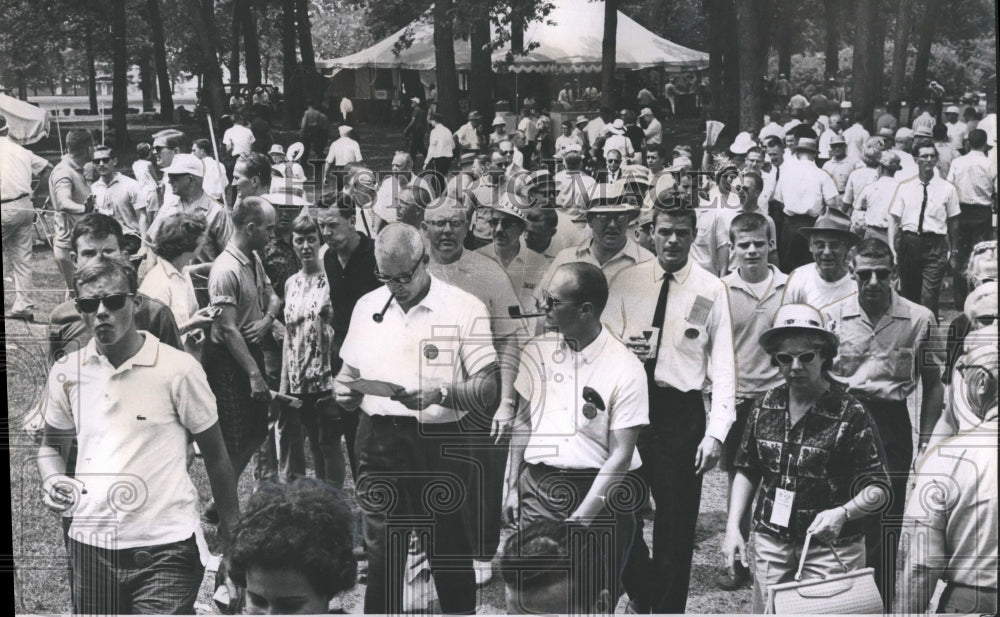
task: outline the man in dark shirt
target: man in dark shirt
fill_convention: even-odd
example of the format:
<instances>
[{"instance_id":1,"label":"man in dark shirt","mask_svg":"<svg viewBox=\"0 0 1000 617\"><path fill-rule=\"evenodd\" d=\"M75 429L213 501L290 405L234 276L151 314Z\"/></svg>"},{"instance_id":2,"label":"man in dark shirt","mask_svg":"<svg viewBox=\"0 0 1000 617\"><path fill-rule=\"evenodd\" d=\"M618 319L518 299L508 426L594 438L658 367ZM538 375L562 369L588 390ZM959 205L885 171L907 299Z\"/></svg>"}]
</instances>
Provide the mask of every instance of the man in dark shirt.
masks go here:
<instances>
[{"instance_id":1,"label":"man in dark shirt","mask_svg":"<svg viewBox=\"0 0 1000 617\"><path fill-rule=\"evenodd\" d=\"M335 202L318 209L317 218L320 228L329 248L324 257L324 265L328 280L333 310L334 342L331 352L331 364L335 373L339 371L341 363L339 355L340 347L346 336L355 304L361 297L382 285L375 277L376 266L373 240L357 231L355 226L356 208L354 200L348 195L339 192ZM358 413L341 410L341 424L343 428L352 474L357 478L354 444L358 423Z\"/></svg>"}]
</instances>

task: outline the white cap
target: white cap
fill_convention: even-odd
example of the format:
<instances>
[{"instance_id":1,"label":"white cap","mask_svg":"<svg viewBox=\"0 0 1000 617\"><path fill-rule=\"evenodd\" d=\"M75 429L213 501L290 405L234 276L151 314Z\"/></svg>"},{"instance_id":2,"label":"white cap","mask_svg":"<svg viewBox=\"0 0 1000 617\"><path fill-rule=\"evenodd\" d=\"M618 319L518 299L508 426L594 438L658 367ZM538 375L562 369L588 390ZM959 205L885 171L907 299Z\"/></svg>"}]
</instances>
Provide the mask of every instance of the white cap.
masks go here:
<instances>
[{"instance_id":1,"label":"white cap","mask_svg":"<svg viewBox=\"0 0 1000 617\"><path fill-rule=\"evenodd\" d=\"M353 128L347 125L341 125L338 129L340 136L343 137L350 133L352 129Z\"/></svg>"},{"instance_id":2,"label":"white cap","mask_svg":"<svg viewBox=\"0 0 1000 617\"><path fill-rule=\"evenodd\" d=\"M952 106L948 106L945 110L945 113L950 113L959 114L960 112L959 108L954 105L950 105Z\"/></svg>"},{"instance_id":3,"label":"white cap","mask_svg":"<svg viewBox=\"0 0 1000 617\"><path fill-rule=\"evenodd\" d=\"M284 148L279 144L276 143L271 146L268 153L271 154L285 154Z\"/></svg>"},{"instance_id":4,"label":"white cap","mask_svg":"<svg viewBox=\"0 0 1000 617\"><path fill-rule=\"evenodd\" d=\"M188 174L204 178L204 166L202 160L191 154L180 153L173 158L171 165L162 171L166 174Z\"/></svg>"}]
</instances>

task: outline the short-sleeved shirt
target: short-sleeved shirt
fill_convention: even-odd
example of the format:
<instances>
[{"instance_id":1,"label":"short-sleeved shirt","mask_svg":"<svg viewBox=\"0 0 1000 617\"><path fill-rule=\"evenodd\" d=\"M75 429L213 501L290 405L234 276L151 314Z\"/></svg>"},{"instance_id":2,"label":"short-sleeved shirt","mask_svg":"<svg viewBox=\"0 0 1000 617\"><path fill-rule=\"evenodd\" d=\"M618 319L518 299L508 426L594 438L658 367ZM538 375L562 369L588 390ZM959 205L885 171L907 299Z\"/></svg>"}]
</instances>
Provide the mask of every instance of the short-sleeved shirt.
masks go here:
<instances>
[{"instance_id":1,"label":"short-sleeved shirt","mask_svg":"<svg viewBox=\"0 0 1000 617\"><path fill-rule=\"evenodd\" d=\"M120 223L126 233L140 233L137 211L145 210L148 204L143 197L138 182L120 173L116 173L108 183L102 177L92 184L92 190L95 196L95 210L114 218Z\"/></svg>"},{"instance_id":2,"label":"short-sleeved shirt","mask_svg":"<svg viewBox=\"0 0 1000 617\"><path fill-rule=\"evenodd\" d=\"M696 235L689 254L690 259L709 272L717 276L724 272L728 269L728 263L720 263L718 249L731 245L728 222L739 213L738 206L731 209L725 205L714 207L721 202L717 201L710 206L697 208L697 216Z\"/></svg>"},{"instance_id":3,"label":"short-sleeved shirt","mask_svg":"<svg viewBox=\"0 0 1000 617\"><path fill-rule=\"evenodd\" d=\"M858 295L852 296L823 310L827 327L839 336L840 344L831 372L847 382L849 392L857 398L899 401L905 401L916 387L920 369L929 366L942 367L941 357L929 348L932 327L937 323L931 311L892 292L890 306L877 324L873 324L860 305Z\"/></svg>"},{"instance_id":4,"label":"short-sleeved shirt","mask_svg":"<svg viewBox=\"0 0 1000 617\"><path fill-rule=\"evenodd\" d=\"M584 208L589 200L589 196L596 185L596 180L592 177L583 172L562 170L553 177L558 193L556 199L557 205L568 208Z\"/></svg>"},{"instance_id":5,"label":"short-sleeved shirt","mask_svg":"<svg viewBox=\"0 0 1000 617\"><path fill-rule=\"evenodd\" d=\"M842 198L844 206L852 207L858 195L863 188L877 179L878 175L878 171L877 167L862 167L852 171L848 178Z\"/></svg>"},{"instance_id":6,"label":"short-sleeved shirt","mask_svg":"<svg viewBox=\"0 0 1000 617\"><path fill-rule=\"evenodd\" d=\"M846 298L857 294L857 284L849 272L837 281L829 282L822 278L818 266L814 263L799 266L789 274L786 284L782 304L790 304L795 303L808 304L820 310Z\"/></svg>"},{"instance_id":7,"label":"short-sleeved shirt","mask_svg":"<svg viewBox=\"0 0 1000 617\"><path fill-rule=\"evenodd\" d=\"M494 244L492 243L481 248L478 252L496 261L507 274L520 301L523 309L532 307L532 299L536 291L539 282L549 267L549 260L542 255L523 247L505 269L503 267Z\"/></svg>"},{"instance_id":8,"label":"short-sleeved shirt","mask_svg":"<svg viewBox=\"0 0 1000 617\"><path fill-rule=\"evenodd\" d=\"M772 327L774 315L780 306L787 276L772 265L770 269L769 283L764 292L758 296L751 287L740 275L738 269L722 279L728 288L732 314L733 341L737 370L737 397L758 396L779 385L781 380L780 372L760 345L759 340L761 334Z\"/></svg>"},{"instance_id":9,"label":"short-sleeved shirt","mask_svg":"<svg viewBox=\"0 0 1000 617\"><path fill-rule=\"evenodd\" d=\"M227 173L224 165L210 156L206 156L202 161L204 168L204 174L202 185L205 192L212 198L218 201L223 199L223 195L229 183Z\"/></svg>"},{"instance_id":10,"label":"short-sleeved shirt","mask_svg":"<svg viewBox=\"0 0 1000 617\"><path fill-rule=\"evenodd\" d=\"M167 218L176 214L186 213L203 218L206 224L205 238L192 260L193 264L209 263L214 262L224 250L233 234L234 228L230 213L220 204L206 194L202 194L198 199L189 204L182 203L180 199L176 198L170 203L165 202L147 231L149 238L155 242L159 229Z\"/></svg>"},{"instance_id":11,"label":"short-sleeved shirt","mask_svg":"<svg viewBox=\"0 0 1000 617\"><path fill-rule=\"evenodd\" d=\"M982 152L975 150L953 160L946 179L955 185L960 203L984 206L990 206L996 193L997 177L997 171L996 166L991 164L987 156Z\"/></svg>"},{"instance_id":12,"label":"short-sleeved shirt","mask_svg":"<svg viewBox=\"0 0 1000 617\"><path fill-rule=\"evenodd\" d=\"M578 262L589 263L601 269L609 283L620 271L632 266L656 260L655 256L629 238L621 251L614 255L602 264L598 262L592 248L593 239L588 238L576 246L569 247L559 252L538 284L536 288L535 298L541 302L543 292L548 286L558 268L565 264Z\"/></svg>"},{"instance_id":13,"label":"short-sleeved shirt","mask_svg":"<svg viewBox=\"0 0 1000 617\"><path fill-rule=\"evenodd\" d=\"M769 391L750 412L734 464L735 468L761 481L761 490L753 517L754 530L786 540L801 540L819 512L848 503L863 487L876 482L888 484L885 459L874 422L862 404L834 384L823 394L794 426L790 426L787 383ZM777 487L794 492L791 517L787 528L770 522ZM845 523L840 534L841 539L859 536L864 532L862 519L853 519Z\"/></svg>"},{"instance_id":14,"label":"short-sleeved shirt","mask_svg":"<svg viewBox=\"0 0 1000 617\"><path fill-rule=\"evenodd\" d=\"M353 139L345 136L338 139L331 143L326 159L326 163L341 167L351 163L361 162L363 160L360 148L359 143Z\"/></svg>"},{"instance_id":15,"label":"short-sleeved shirt","mask_svg":"<svg viewBox=\"0 0 1000 617\"><path fill-rule=\"evenodd\" d=\"M864 145L865 141L870 137L870 133L860 124L856 123L844 131L843 135L846 141L848 157L852 157L858 160L863 160Z\"/></svg>"},{"instance_id":16,"label":"short-sleeved shirt","mask_svg":"<svg viewBox=\"0 0 1000 617\"><path fill-rule=\"evenodd\" d=\"M927 183L927 202L924 214L922 231L919 226L923 199L924 185L919 178L919 175L899 183L898 189L890 207L890 215L901 218L900 226L903 231L929 233L947 235L947 220L960 214L958 193L954 185L936 176Z\"/></svg>"},{"instance_id":17,"label":"short-sleeved shirt","mask_svg":"<svg viewBox=\"0 0 1000 617\"><path fill-rule=\"evenodd\" d=\"M49 176L49 185L50 195L55 212L54 216L55 234L54 245L59 248L72 250L72 231L79 219L83 217L86 199L92 194L90 186L84 177L82 168L73 161L71 155L67 154L55 166Z\"/></svg>"},{"instance_id":18,"label":"short-sleeved shirt","mask_svg":"<svg viewBox=\"0 0 1000 617\"><path fill-rule=\"evenodd\" d=\"M116 369L98 352L93 341L56 364L50 371L45 411L46 423L56 429L74 431L80 448L75 475L88 489L73 509L74 518L69 536L85 544L120 549L174 543L201 533L197 507L198 493L188 474L185 455L189 432L197 435L217 424L216 401L201 365L191 356L162 343L154 336L143 331L144 342L138 352Z\"/></svg>"},{"instance_id":19,"label":"short-sleeved shirt","mask_svg":"<svg viewBox=\"0 0 1000 617\"><path fill-rule=\"evenodd\" d=\"M231 242L212 266L208 282L209 301L212 306L230 305L236 308L236 327L241 328L248 323L262 318L266 309L273 290L260 259L254 251L248 256ZM213 342L221 343L217 329L213 329L212 336Z\"/></svg>"},{"instance_id":20,"label":"short-sleeved shirt","mask_svg":"<svg viewBox=\"0 0 1000 617\"><path fill-rule=\"evenodd\" d=\"M341 357L345 365L355 368L363 379L386 381L407 388L433 388L444 384L453 390L455 384L465 382L475 374L497 362L489 316L485 305L474 296L431 275L430 289L420 302L405 313L394 298L385 311L382 322L378 323L371 318L373 314L382 312L392 294L385 285L365 295L357 303L346 338L341 348ZM386 397L364 395L361 404L361 410L370 415L414 417L421 423L441 423L456 422L469 411L432 405L420 411L410 410L401 403ZM374 350L392 350L389 357Z\"/></svg>"},{"instance_id":21,"label":"short-sleeved shirt","mask_svg":"<svg viewBox=\"0 0 1000 617\"><path fill-rule=\"evenodd\" d=\"M301 270L287 279L284 292L284 322L286 330L283 356L285 365L283 375L287 381L287 391L294 394L315 393L333 390L333 375L329 352L333 338L333 311L330 299L329 285L324 272L307 275Z\"/></svg>"},{"instance_id":22,"label":"short-sleeved shirt","mask_svg":"<svg viewBox=\"0 0 1000 617\"><path fill-rule=\"evenodd\" d=\"M492 333L499 338L513 334L523 329L522 323L509 317L509 306L520 306L520 301L509 276L497 262L484 255L474 251L464 250L458 260L449 264L442 264L432 260L428 266L428 271L439 280L455 286L479 299L486 306L492 321Z\"/></svg>"},{"instance_id":23,"label":"short-sleeved shirt","mask_svg":"<svg viewBox=\"0 0 1000 617\"><path fill-rule=\"evenodd\" d=\"M461 149L466 150L480 150L480 136L477 128L469 122L460 126L458 130L454 133L454 137L457 141Z\"/></svg>"},{"instance_id":24,"label":"short-sleeved shirt","mask_svg":"<svg viewBox=\"0 0 1000 617\"><path fill-rule=\"evenodd\" d=\"M864 187L860 192L854 204L855 209L864 213L865 226L886 229L889 223L889 209L898 185L897 181L892 176L882 176Z\"/></svg>"},{"instance_id":25,"label":"short-sleeved shirt","mask_svg":"<svg viewBox=\"0 0 1000 617\"><path fill-rule=\"evenodd\" d=\"M947 135L951 146L956 152L961 150L964 146L965 141L968 137L968 126L963 122L959 121L954 123L945 123L947 130Z\"/></svg>"},{"instance_id":26,"label":"short-sleeved shirt","mask_svg":"<svg viewBox=\"0 0 1000 617\"><path fill-rule=\"evenodd\" d=\"M159 209L159 204L157 192L159 184L153 175L153 163L149 161L140 159L133 162L132 167L134 176L139 185L146 204L147 213L151 219L153 214Z\"/></svg>"},{"instance_id":27,"label":"short-sleeved shirt","mask_svg":"<svg viewBox=\"0 0 1000 617\"><path fill-rule=\"evenodd\" d=\"M139 288L140 292L163 303L170 308L175 320L179 324L184 324L199 307L192 281L188 273L180 271L165 259L157 259L146 274Z\"/></svg>"},{"instance_id":28,"label":"short-sleeved shirt","mask_svg":"<svg viewBox=\"0 0 1000 617\"><path fill-rule=\"evenodd\" d=\"M816 217L822 213L825 203L839 196L837 184L829 173L817 167L813 162L806 160L793 160L787 167L783 166L781 176L776 185L773 199L784 204L784 213L791 215L805 215Z\"/></svg>"},{"instance_id":29,"label":"short-sleeved shirt","mask_svg":"<svg viewBox=\"0 0 1000 617\"><path fill-rule=\"evenodd\" d=\"M839 160L832 158L823 165L822 169L828 173L834 180L840 193L843 194L846 189L848 178L853 171L865 166L858 160L848 156L843 159Z\"/></svg>"},{"instance_id":30,"label":"short-sleeved shirt","mask_svg":"<svg viewBox=\"0 0 1000 617\"><path fill-rule=\"evenodd\" d=\"M609 457L611 431L646 425L649 421L648 392L645 373L641 363L627 347L602 328L601 333L583 350L573 351L560 335L549 334L531 339L522 349L515 389L528 403L531 431L524 453L524 460L529 463L543 464L562 469L600 469ZM595 390L603 405L594 405L592 419L585 415L586 402L582 396L585 386ZM629 469L637 469L642 462L636 449L632 454Z\"/></svg>"},{"instance_id":31,"label":"short-sleeved shirt","mask_svg":"<svg viewBox=\"0 0 1000 617\"><path fill-rule=\"evenodd\" d=\"M972 430L964 431L938 445L923 458L915 475L916 484L906 505L903 533L920 533L927 544L915 562L942 573L950 582L971 587L997 589L998 553L998 529L1000 522L998 511L998 451L996 443L998 425L996 416Z\"/></svg>"},{"instance_id":32,"label":"short-sleeved shirt","mask_svg":"<svg viewBox=\"0 0 1000 617\"><path fill-rule=\"evenodd\" d=\"M48 161L15 143L8 136L0 136L0 197L5 203L22 195L29 195L32 191L32 177L39 175L48 165Z\"/></svg>"},{"instance_id":33,"label":"short-sleeved shirt","mask_svg":"<svg viewBox=\"0 0 1000 617\"><path fill-rule=\"evenodd\" d=\"M437 158L451 158L453 155L454 145L454 141L452 133L445 125L438 123L431 131L429 135L428 151L426 157L427 161Z\"/></svg>"},{"instance_id":34,"label":"short-sleeved shirt","mask_svg":"<svg viewBox=\"0 0 1000 617\"><path fill-rule=\"evenodd\" d=\"M250 128L239 124L235 124L226 130L223 136L223 145L229 149L233 156L237 157L241 155L251 153L255 139L254 135Z\"/></svg>"},{"instance_id":35,"label":"short-sleeved shirt","mask_svg":"<svg viewBox=\"0 0 1000 617\"><path fill-rule=\"evenodd\" d=\"M704 390L710 379L712 397L705 434L723 443L735 419L736 367L733 346L732 316L727 287L722 281L699 266L689 258L684 266L672 274L666 273L658 260L654 259L623 270L610 280L608 301L601 319L612 334L624 340L653 324L658 295L665 276L671 277L653 376L655 385L687 392Z\"/></svg>"},{"instance_id":36,"label":"short-sleeved shirt","mask_svg":"<svg viewBox=\"0 0 1000 617\"><path fill-rule=\"evenodd\" d=\"M324 266L329 286L333 311L334 340L338 343L342 343L347 334L353 311L358 300L366 294L382 286L375 276L376 264L374 256L374 241L366 236L360 236L358 245L343 267L335 250L329 249L324 256Z\"/></svg>"}]
</instances>

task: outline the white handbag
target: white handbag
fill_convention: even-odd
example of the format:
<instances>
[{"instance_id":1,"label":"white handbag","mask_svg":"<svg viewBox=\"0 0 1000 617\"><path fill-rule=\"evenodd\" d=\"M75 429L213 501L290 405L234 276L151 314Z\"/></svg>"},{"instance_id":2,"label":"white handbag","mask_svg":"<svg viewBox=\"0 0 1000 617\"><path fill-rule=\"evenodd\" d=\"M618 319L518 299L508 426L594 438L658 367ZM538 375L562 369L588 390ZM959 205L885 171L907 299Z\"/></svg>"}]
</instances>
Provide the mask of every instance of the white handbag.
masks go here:
<instances>
[{"instance_id":1,"label":"white handbag","mask_svg":"<svg viewBox=\"0 0 1000 617\"><path fill-rule=\"evenodd\" d=\"M802 580L802 573L811 540L811 534L807 534L794 582L773 585L768 588L766 612L772 614L879 614L883 612L883 602L876 585L873 568L866 568L855 570L848 570L833 546L829 547L834 556L846 572L821 578Z\"/></svg>"}]
</instances>

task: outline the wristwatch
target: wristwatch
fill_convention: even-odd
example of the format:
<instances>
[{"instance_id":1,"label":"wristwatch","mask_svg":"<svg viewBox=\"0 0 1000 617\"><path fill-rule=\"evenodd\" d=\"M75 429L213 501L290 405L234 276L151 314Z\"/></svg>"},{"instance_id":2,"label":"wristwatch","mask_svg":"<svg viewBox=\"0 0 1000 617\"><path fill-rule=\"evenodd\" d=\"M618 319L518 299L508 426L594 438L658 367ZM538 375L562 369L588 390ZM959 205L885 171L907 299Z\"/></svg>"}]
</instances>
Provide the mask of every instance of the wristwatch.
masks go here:
<instances>
[{"instance_id":1,"label":"wristwatch","mask_svg":"<svg viewBox=\"0 0 1000 617\"><path fill-rule=\"evenodd\" d=\"M442 383L439 389L441 397L438 403L439 405L443 405L444 402L448 396L449 392L447 385Z\"/></svg>"},{"instance_id":2,"label":"wristwatch","mask_svg":"<svg viewBox=\"0 0 1000 617\"><path fill-rule=\"evenodd\" d=\"M845 507L847 506L840 505L842 506L838 506L845 512L845 519L848 521L852 520L851 519L850 511Z\"/></svg>"}]
</instances>

